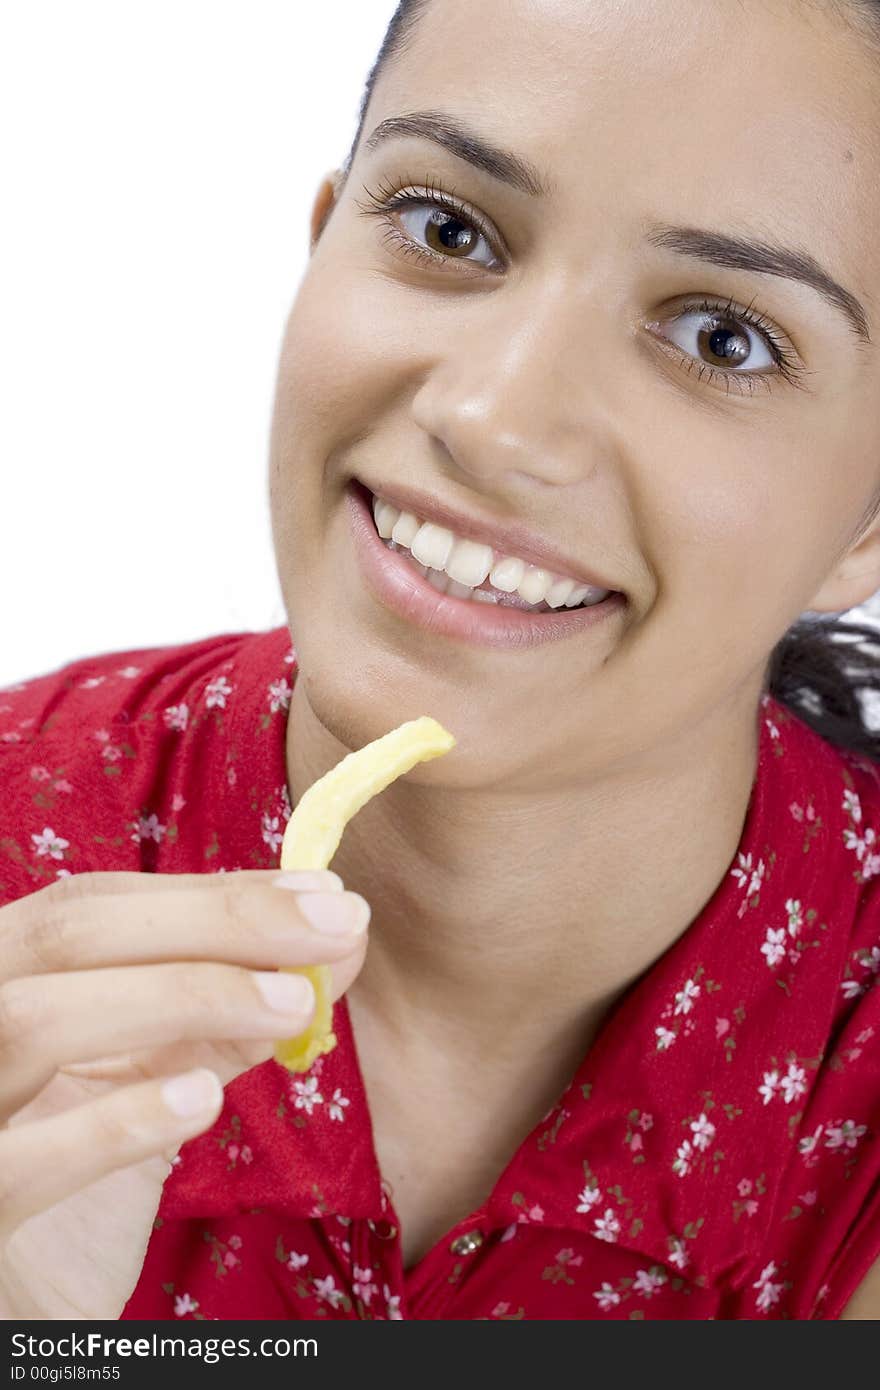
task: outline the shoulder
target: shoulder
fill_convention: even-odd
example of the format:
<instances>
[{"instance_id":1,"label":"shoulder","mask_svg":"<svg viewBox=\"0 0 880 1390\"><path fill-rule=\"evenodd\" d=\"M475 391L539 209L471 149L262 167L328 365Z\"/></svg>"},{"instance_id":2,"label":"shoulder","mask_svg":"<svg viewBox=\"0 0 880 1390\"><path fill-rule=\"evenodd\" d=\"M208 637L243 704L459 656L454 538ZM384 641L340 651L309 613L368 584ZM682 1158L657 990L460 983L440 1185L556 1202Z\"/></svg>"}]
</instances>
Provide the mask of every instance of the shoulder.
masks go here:
<instances>
[{"instance_id":1,"label":"shoulder","mask_svg":"<svg viewBox=\"0 0 880 1390\"><path fill-rule=\"evenodd\" d=\"M126 650L88 656L0 690L0 750L26 749L52 736L68 736L97 729L108 722L133 726L156 719L159 709L168 703L202 671L207 675L228 655L235 655L243 639L241 635L212 637L181 645Z\"/></svg>"},{"instance_id":2,"label":"shoulder","mask_svg":"<svg viewBox=\"0 0 880 1390\"><path fill-rule=\"evenodd\" d=\"M215 734L215 710L222 711L234 683L231 677L239 653L251 634L215 636L182 645L119 651L86 657L0 690L0 776L4 793L0 801L0 903L10 901L67 875L89 870L145 868L143 838L161 834L156 812L159 788L173 782L175 764L186 757L187 741L197 721L206 721L203 743Z\"/></svg>"},{"instance_id":3,"label":"shoulder","mask_svg":"<svg viewBox=\"0 0 880 1390\"><path fill-rule=\"evenodd\" d=\"M761 938L763 991L750 1006L751 1041L743 1034L737 1056L749 1105L751 1152L727 1155L737 1165L733 1180L750 1200L734 1204L733 1222L749 1217L747 1273L736 1296L739 1315L807 1319L838 1319L865 1283L863 1298L871 1298L878 1278L870 1273L880 1256L880 765L833 746L784 708L768 710L769 732L758 845L765 874L750 895L743 923L754 923L754 938L742 932L736 936L736 950L753 951L752 941Z\"/></svg>"}]
</instances>

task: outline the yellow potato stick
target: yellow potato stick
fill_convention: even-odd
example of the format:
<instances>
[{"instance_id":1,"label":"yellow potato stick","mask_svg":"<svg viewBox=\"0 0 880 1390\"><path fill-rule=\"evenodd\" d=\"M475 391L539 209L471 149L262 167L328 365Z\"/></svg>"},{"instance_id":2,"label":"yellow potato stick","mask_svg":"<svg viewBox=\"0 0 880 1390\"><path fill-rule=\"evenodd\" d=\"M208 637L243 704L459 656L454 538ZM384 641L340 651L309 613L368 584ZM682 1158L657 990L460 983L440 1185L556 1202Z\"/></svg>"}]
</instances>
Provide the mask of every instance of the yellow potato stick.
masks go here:
<instances>
[{"instance_id":1,"label":"yellow potato stick","mask_svg":"<svg viewBox=\"0 0 880 1390\"><path fill-rule=\"evenodd\" d=\"M439 757L453 748L457 740L433 718L425 716L407 722L347 756L305 791L287 823L281 848L281 870L322 870L328 868L349 820L366 802L417 763ZM315 987L316 1010L310 1028L297 1037L277 1044L274 1058L293 1072L307 1072L318 1056L330 1052L338 1041L332 1031L331 973L329 966L283 967L306 976Z\"/></svg>"}]
</instances>

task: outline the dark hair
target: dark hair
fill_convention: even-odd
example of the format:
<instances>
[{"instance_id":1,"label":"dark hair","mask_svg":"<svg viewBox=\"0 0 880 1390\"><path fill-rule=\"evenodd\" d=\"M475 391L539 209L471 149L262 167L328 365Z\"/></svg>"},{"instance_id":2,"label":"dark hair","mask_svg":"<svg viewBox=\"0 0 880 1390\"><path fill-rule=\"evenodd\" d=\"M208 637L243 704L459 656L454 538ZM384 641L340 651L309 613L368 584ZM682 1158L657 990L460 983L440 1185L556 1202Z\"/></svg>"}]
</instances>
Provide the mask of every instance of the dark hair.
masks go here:
<instances>
[{"instance_id":1,"label":"dark hair","mask_svg":"<svg viewBox=\"0 0 880 1390\"><path fill-rule=\"evenodd\" d=\"M831 744L880 763L880 721L872 710L872 723L868 723L860 695L880 697L880 629L861 622L845 620L846 614L825 615L806 613L789 628L773 650L765 668L764 691L783 704ZM387 28L380 50L368 75L359 110L357 130L341 170L340 188L347 178L363 131L367 108L379 76L395 57L406 51L414 31L430 0L400 0ZM862 34L880 40L880 0L851 0L845 0L845 10L854 21L867 19L871 30ZM880 488L852 538L860 538L880 514Z\"/></svg>"}]
</instances>

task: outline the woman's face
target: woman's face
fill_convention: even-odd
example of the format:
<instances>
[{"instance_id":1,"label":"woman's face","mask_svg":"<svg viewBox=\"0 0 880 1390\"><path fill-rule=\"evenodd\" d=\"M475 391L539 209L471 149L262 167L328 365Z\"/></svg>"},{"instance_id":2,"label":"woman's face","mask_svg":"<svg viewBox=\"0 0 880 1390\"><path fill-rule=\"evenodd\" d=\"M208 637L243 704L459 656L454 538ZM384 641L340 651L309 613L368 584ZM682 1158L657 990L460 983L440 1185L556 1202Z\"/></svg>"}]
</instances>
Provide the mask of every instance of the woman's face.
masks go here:
<instances>
[{"instance_id":1,"label":"woman's face","mask_svg":"<svg viewBox=\"0 0 880 1390\"><path fill-rule=\"evenodd\" d=\"M352 748L421 713L434 716L460 736L456 767L427 764L414 777L516 788L560 787L685 735L708 714L754 711L771 649L802 611L845 611L880 587L878 525L855 543L880 475L880 58L830 5L793 0L654 0L432 0L408 48L379 78L348 180L321 232L289 318L280 364L271 443L271 507L280 581L309 703L325 726ZM472 646L421 629L382 606L360 575L344 494L353 475L375 486L406 484L470 515L523 525L627 594L626 608L591 631L520 650ZM863 306L870 344L838 302L798 280L679 252L654 229L672 225L785 249L812 260ZM542 196L509 185L423 136L364 144L380 120L425 111L448 117L527 161L547 187ZM471 208L485 229L441 264L423 253L445 254L424 202L376 216L363 211L399 189L439 187ZM329 206L329 182L315 200L313 232ZM722 321L706 330L704 300Z\"/></svg>"}]
</instances>

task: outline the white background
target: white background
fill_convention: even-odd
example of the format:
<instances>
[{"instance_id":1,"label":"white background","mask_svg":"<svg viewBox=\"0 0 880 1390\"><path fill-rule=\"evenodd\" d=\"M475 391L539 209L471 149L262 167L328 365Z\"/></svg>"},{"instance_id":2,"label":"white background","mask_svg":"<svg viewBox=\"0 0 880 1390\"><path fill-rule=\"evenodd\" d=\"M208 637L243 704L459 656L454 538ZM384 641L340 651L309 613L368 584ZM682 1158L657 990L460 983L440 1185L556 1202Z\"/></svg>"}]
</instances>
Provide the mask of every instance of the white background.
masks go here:
<instances>
[{"instance_id":1,"label":"white background","mask_svg":"<svg viewBox=\"0 0 880 1390\"><path fill-rule=\"evenodd\" d=\"M320 178L344 159L354 134L363 86L396 0L253 0L248 5L220 0L25 0L4 6L0 20L0 127L3 131L0 281L0 614L0 687L49 671L85 655L186 642L216 633L265 629L285 621L272 547L267 486L268 439L276 365L283 325L307 261L309 212Z\"/></svg>"},{"instance_id":2,"label":"white background","mask_svg":"<svg viewBox=\"0 0 880 1390\"><path fill-rule=\"evenodd\" d=\"M276 365L284 323L307 262L311 203L322 176L342 163L354 136L363 87L396 0L237 0L23 0L0 6L0 547L0 688L89 654L192 641L215 633L265 629L286 622L273 556L268 497L268 442Z\"/></svg>"}]
</instances>

